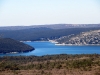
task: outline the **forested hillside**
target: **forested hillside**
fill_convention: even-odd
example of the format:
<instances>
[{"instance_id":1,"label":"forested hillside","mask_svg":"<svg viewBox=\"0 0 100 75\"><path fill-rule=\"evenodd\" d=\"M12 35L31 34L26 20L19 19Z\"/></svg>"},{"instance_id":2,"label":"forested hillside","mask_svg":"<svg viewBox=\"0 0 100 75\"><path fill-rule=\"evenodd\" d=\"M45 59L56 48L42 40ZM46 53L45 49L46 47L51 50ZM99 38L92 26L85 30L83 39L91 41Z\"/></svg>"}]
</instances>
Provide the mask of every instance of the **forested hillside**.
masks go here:
<instances>
[{"instance_id":1,"label":"forested hillside","mask_svg":"<svg viewBox=\"0 0 100 75\"><path fill-rule=\"evenodd\" d=\"M35 28L39 28L43 27L53 29L60 29L73 28L87 28L96 27L100 27L100 24L48 24L44 25L37 25L23 26L10 26L0 27L0 30L19 30L26 29Z\"/></svg>"},{"instance_id":2,"label":"forested hillside","mask_svg":"<svg viewBox=\"0 0 100 75\"><path fill-rule=\"evenodd\" d=\"M100 75L100 55L96 54L85 54L77 55L79 54L73 55L61 54L59 55L54 55L38 56L40 57L36 56L12 56L0 57L0 75Z\"/></svg>"},{"instance_id":3,"label":"forested hillside","mask_svg":"<svg viewBox=\"0 0 100 75\"><path fill-rule=\"evenodd\" d=\"M99 27L93 28L95 27L87 28L73 28L59 29L53 29L42 27L38 28L33 28L18 30L0 30L0 36L4 38L12 38L16 40L23 41L44 41L50 39L50 40L59 38L63 36L66 36L72 34L76 34L74 35L81 33L82 32L86 32L87 31L100 29Z\"/></svg>"},{"instance_id":4,"label":"forested hillside","mask_svg":"<svg viewBox=\"0 0 100 75\"><path fill-rule=\"evenodd\" d=\"M34 50L34 48L21 42L8 38L0 38L0 53L8 53L21 52L26 52Z\"/></svg>"}]
</instances>

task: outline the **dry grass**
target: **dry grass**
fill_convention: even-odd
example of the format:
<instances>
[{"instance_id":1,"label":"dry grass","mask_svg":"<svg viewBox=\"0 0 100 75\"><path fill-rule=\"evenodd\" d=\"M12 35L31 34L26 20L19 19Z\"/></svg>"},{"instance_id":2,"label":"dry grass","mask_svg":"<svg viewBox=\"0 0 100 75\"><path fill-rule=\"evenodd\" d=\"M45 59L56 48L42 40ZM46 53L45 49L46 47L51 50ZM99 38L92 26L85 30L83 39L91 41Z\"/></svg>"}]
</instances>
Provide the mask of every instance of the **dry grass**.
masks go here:
<instances>
[{"instance_id":1,"label":"dry grass","mask_svg":"<svg viewBox=\"0 0 100 75\"><path fill-rule=\"evenodd\" d=\"M12 60L11 56L9 60L8 58L10 57L7 57L8 60L4 60L3 57L0 62L0 75L100 75L100 55L89 55L91 56L84 55L80 57L79 55L73 58L73 57L68 58L69 57L66 57L64 59L60 58L62 56L59 56L56 60L53 58L49 60L48 61L49 56L47 59L48 60L42 60L44 58L46 57L43 57L41 60L41 61L31 61L35 59L32 59L28 61L26 61L26 59L20 60L18 63L18 59L22 59L21 58L17 58L16 56L17 60L15 58ZM25 57L28 59L30 57ZM68 59L66 61L66 58ZM24 62L25 61L27 62ZM40 65L42 66L39 66ZM16 68L17 67L19 68Z\"/></svg>"},{"instance_id":2,"label":"dry grass","mask_svg":"<svg viewBox=\"0 0 100 75\"><path fill-rule=\"evenodd\" d=\"M74 70L76 69L72 70L60 69L53 69L51 70L23 70L9 71L4 71L0 72L0 75L100 75L100 71L94 70L90 71L86 71L76 70L78 69Z\"/></svg>"}]
</instances>

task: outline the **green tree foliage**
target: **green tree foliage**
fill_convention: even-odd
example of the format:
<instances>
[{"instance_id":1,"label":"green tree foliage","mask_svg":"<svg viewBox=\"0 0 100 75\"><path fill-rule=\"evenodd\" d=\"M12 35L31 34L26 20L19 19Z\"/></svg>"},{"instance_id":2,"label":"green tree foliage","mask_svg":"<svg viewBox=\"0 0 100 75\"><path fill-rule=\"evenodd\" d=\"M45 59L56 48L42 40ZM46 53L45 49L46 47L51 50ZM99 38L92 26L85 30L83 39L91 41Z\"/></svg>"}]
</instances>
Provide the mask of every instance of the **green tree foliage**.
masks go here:
<instances>
[{"instance_id":1,"label":"green tree foliage","mask_svg":"<svg viewBox=\"0 0 100 75\"><path fill-rule=\"evenodd\" d=\"M23 41L21 40L25 41L27 40L30 41L28 40L32 41L36 41L39 40L37 41L42 40L55 39L61 37L62 36L66 36L71 34L75 34L75 35L80 33L83 32L87 31L100 29L100 28L94 28L90 27L92 28L71 28L61 29L57 29L43 28L34 28L19 30L0 30L0 35L1 33L2 37L7 38L14 38L12 39Z\"/></svg>"}]
</instances>

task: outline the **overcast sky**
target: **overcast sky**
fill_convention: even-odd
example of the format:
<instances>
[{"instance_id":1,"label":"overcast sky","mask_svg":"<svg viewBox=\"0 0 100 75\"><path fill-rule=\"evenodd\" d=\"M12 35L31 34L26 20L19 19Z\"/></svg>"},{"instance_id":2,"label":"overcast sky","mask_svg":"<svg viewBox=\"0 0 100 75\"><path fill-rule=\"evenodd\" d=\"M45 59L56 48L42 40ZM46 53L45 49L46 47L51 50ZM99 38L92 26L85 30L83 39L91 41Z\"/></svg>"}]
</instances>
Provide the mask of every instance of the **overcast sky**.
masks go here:
<instances>
[{"instance_id":1,"label":"overcast sky","mask_svg":"<svg viewBox=\"0 0 100 75\"><path fill-rule=\"evenodd\" d=\"M15 26L22 25L35 25L52 24L60 24L64 23L69 24L89 24L100 23L100 0L0 0L0 26L13 26L17 25Z\"/></svg>"}]
</instances>

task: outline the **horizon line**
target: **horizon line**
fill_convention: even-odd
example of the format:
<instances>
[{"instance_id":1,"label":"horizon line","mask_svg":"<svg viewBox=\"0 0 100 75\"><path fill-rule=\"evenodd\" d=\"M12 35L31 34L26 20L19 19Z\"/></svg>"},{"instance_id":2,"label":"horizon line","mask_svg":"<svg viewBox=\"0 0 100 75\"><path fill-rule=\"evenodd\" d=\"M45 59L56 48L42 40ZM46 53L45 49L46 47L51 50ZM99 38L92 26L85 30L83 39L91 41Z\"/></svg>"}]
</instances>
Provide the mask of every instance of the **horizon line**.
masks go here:
<instances>
[{"instance_id":1,"label":"horizon line","mask_svg":"<svg viewBox=\"0 0 100 75\"><path fill-rule=\"evenodd\" d=\"M96 24L100 24L100 23L86 23L82 24L78 23L80 24L68 23L69 24L65 23L57 23L55 24L40 24L28 25L6 25L0 26L1 27L14 27L18 26L16 27L23 26L42 26L45 25L43 26L50 25L91 25Z\"/></svg>"}]
</instances>

